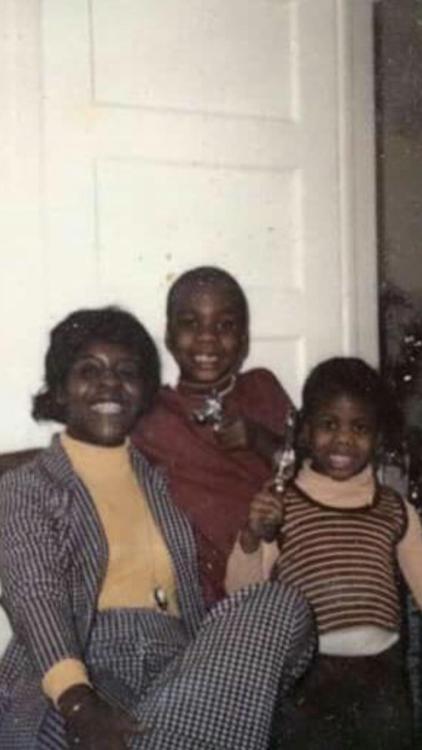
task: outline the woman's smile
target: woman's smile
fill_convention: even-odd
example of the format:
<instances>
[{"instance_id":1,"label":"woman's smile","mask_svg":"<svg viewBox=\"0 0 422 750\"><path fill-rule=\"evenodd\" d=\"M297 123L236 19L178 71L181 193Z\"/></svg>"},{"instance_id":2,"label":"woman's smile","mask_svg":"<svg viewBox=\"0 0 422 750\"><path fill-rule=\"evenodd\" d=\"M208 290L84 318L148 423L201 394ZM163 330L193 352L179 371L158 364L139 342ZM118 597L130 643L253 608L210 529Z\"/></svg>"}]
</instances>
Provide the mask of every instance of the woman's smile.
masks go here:
<instances>
[{"instance_id":1,"label":"woman's smile","mask_svg":"<svg viewBox=\"0 0 422 750\"><path fill-rule=\"evenodd\" d=\"M131 350L119 345L103 341L94 341L82 349L70 370L60 397L66 409L67 432L73 438L98 445L111 446L122 444L134 425L141 409L143 388L141 373L141 363Z\"/></svg>"}]
</instances>

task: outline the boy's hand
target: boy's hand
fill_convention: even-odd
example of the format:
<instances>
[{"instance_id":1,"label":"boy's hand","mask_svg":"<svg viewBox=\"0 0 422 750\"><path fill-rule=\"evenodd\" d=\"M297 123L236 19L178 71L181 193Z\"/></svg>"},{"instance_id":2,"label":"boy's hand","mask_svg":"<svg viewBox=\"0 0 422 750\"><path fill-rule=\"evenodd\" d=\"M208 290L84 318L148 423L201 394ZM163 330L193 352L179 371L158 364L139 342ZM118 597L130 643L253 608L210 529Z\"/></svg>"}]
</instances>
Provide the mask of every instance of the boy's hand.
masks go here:
<instances>
[{"instance_id":1,"label":"boy's hand","mask_svg":"<svg viewBox=\"0 0 422 750\"><path fill-rule=\"evenodd\" d=\"M259 545L260 541L272 542L276 537L283 520L283 501L282 496L276 494L265 486L260 492L255 495L251 503L247 525L240 535L240 544L245 552L253 552Z\"/></svg>"},{"instance_id":2,"label":"boy's hand","mask_svg":"<svg viewBox=\"0 0 422 750\"><path fill-rule=\"evenodd\" d=\"M253 439L253 423L240 417L230 418L226 418L214 427L216 439L221 448L227 450L246 449L252 447Z\"/></svg>"},{"instance_id":3,"label":"boy's hand","mask_svg":"<svg viewBox=\"0 0 422 750\"><path fill-rule=\"evenodd\" d=\"M283 438L259 423L243 417L225 417L222 422L214 426L216 441L223 450L240 450L248 449L253 451L267 462L271 467L275 452L279 449L283 443Z\"/></svg>"}]
</instances>

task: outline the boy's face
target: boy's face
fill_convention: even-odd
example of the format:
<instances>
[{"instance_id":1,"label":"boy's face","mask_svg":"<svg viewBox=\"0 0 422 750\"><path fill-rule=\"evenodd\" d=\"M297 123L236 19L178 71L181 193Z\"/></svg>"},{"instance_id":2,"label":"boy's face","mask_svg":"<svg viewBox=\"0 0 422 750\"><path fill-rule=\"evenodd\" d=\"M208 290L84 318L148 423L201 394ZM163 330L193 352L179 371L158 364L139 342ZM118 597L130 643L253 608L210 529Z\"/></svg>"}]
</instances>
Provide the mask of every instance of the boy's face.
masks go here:
<instances>
[{"instance_id":1,"label":"boy's face","mask_svg":"<svg viewBox=\"0 0 422 750\"><path fill-rule=\"evenodd\" d=\"M172 307L166 335L166 344L179 366L182 379L198 384L211 385L228 375L238 370L246 353L247 345L247 333L241 310L231 290L223 283L219 282L188 283L180 289Z\"/></svg>"},{"instance_id":2,"label":"boy's face","mask_svg":"<svg viewBox=\"0 0 422 750\"><path fill-rule=\"evenodd\" d=\"M344 481L359 473L373 458L377 440L377 426L374 412L370 405L362 399L345 395L341 395L320 403L305 425L304 433L311 459L311 464L313 469L336 480Z\"/></svg>"}]
</instances>

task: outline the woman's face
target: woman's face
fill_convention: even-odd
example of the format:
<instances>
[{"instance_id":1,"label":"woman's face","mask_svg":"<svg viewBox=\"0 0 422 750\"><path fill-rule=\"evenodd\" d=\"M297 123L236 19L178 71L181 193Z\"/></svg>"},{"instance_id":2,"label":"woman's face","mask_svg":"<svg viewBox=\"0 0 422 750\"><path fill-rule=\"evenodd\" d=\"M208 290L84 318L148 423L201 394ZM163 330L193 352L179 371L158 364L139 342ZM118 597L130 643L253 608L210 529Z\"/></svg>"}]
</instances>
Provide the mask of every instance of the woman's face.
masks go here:
<instances>
[{"instance_id":1,"label":"woman's face","mask_svg":"<svg viewBox=\"0 0 422 750\"><path fill-rule=\"evenodd\" d=\"M70 369L64 386L58 394L58 401L65 406L67 433L72 437L81 441L102 446L116 446L122 444L133 428L142 406L143 386L140 359L133 351L117 344L96 340L83 347Z\"/></svg>"}]
</instances>

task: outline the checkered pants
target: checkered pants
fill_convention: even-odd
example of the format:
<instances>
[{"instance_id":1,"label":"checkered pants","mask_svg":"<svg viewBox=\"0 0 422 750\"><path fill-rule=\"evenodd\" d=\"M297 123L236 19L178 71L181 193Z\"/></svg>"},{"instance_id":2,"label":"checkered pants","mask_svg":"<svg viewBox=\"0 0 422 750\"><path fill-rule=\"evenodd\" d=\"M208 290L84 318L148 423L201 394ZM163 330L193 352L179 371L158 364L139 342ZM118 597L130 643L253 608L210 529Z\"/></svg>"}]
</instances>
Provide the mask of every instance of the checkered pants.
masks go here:
<instances>
[{"instance_id":1,"label":"checkered pants","mask_svg":"<svg viewBox=\"0 0 422 750\"><path fill-rule=\"evenodd\" d=\"M299 593L276 582L255 585L238 591L217 604L207 615L194 639L189 640L180 620L153 611L137 610L111 610L100 613L85 659L94 684L109 700L119 704L150 729L145 735L132 739L130 750L263 750L267 747L275 704L307 666L314 647L312 620L307 606ZM49 710L37 742L37 750L67 750L62 719L55 710Z\"/></svg>"}]
</instances>

